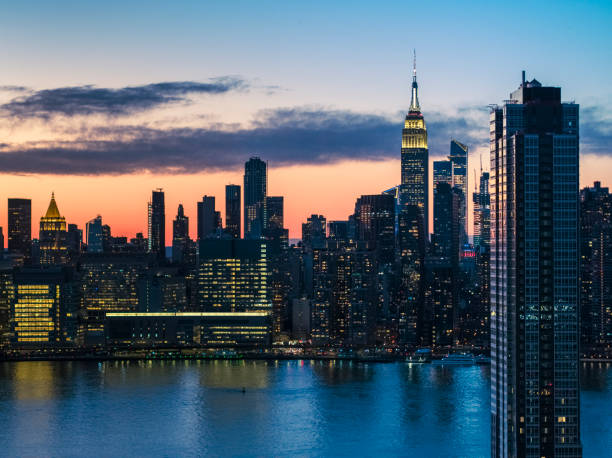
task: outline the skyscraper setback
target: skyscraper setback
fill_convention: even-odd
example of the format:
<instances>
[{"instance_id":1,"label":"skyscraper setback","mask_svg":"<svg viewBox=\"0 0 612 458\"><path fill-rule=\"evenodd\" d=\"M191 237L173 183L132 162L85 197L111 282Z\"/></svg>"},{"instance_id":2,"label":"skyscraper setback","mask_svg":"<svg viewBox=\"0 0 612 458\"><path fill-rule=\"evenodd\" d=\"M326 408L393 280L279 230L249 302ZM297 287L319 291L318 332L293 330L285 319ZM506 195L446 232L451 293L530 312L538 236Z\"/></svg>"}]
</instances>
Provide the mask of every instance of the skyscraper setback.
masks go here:
<instances>
[{"instance_id":1,"label":"skyscraper setback","mask_svg":"<svg viewBox=\"0 0 612 458\"><path fill-rule=\"evenodd\" d=\"M405 118L404 128L402 132L400 200L402 211L410 207L416 207L420 213L421 222L425 236L428 237L428 209L429 205L428 198L429 180L427 132L425 123L418 99L418 89L415 60L413 76L411 101L409 111Z\"/></svg>"},{"instance_id":2,"label":"skyscraper setback","mask_svg":"<svg viewBox=\"0 0 612 458\"><path fill-rule=\"evenodd\" d=\"M544 87L537 81L526 82L523 74L523 82L504 104L491 110L490 154L491 224L491 404L492 456L581 457L579 401L578 295L578 229L579 225L578 200L578 104L561 102L561 88Z\"/></svg>"}]
</instances>

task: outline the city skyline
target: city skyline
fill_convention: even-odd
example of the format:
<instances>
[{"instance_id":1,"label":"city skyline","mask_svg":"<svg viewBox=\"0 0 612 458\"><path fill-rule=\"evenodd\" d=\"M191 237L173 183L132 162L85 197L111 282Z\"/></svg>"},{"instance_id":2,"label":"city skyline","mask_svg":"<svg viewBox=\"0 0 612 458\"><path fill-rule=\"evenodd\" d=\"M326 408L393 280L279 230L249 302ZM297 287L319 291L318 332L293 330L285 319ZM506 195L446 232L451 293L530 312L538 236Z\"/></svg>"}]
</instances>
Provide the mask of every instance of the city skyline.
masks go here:
<instances>
[{"instance_id":1,"label":"city skyline","mask_svg":"<svg viewBox=\"0 0 612 458\"><path fill-rule=\"evenodd\" d=\"M1 178L4 189L21 190L4 196L33 198L32 216L43 216L51 191L55 191L68 221L82 226L100 213L117 234L133 237L136 232L146 233L146 202L152 189L164 188L169 210L183 203L186 215L195 218L197 201L204 195L216 195L218 208L224 208L224 185L242 182L242 164L251 156L260 156L269 163L269 194L285 196L285 222L292 238L299 238L300 225L311 213L321 213L331 220L346 218L360 194L375 194L399 183L396 132L409 105L413 47L417 50L421 102L428 125L430 162L448 157L448 145L452 138L469 146L468 191L474 190L474 171L487 153L487 104L518 81L522 68L545 84L560 84L569 99L580 100L585 128L581 134L581 188L599 180L609 185L597 172L612 167L608 146L610 139L609 89L603 75L609 74L604 26L612 11L604 5L592 4L579 8L564 3L552 13L560 22L571 22L581 41L568 43L563 52L572 57L573 65L567 66L552 38L562 32L529 18L523 25L529 38L505 37L498 45L500 51L530 39L530 46L518 65L505 63L493 70L482 65L498 49L480 44L492 15L471 7L456 16L464 20L462 28L453 28L448 18L439 18L440 24L459 35L455 43L437 39L427 28L435 21L426 7L390 4L377 10L366 23L361 5L345 10L336 5L322 8L346 35L340 38L317 13L293 6L275 14L299 25L294 32L275 22L268 34L256 35L242 14L235 16L222 6L206 15L198 5L190 4L184 10L169 12L167 27L161 27L160 37L152 37L147 24L133 20L138 9L131 4L116 21L121 25L118 36L106 41L92 34L77 46L66 33L55 33L58 47L49 49L45 56L30 47L32 38L12 39L1 47L12 51L6 56L0 98ZM34 36L49 32L43 13L77 34L84 25L98 31L105 16L85 15L93 6L71 11L61 4L54 13L43 6L29 19L34 25ZM356 30L373 30L408 13L424 19L414 24L416 32L402 40L401 30L363 36ZM146 72L127 61L119 40L140 31L147 43L132 44L132 53L158 44L164 51L158 56L145 51L139 55ZM17 7L3 15L3 30L15 32L25 21L25 12ZM278 57L265 52L274 32L288 37ZM88 65L74 68L69 62L87 45L100 50L83 58ZM231 61L205 45L228 35L224 50L237 58ZM187 36L196 39L193 50L208 58L204 66L183 49ZM370 42L342 59L333 58L352 39L356 44ZM85 134L95 140L116 140L91 151L92 145L78 141ZM250 58L240 46L246 34L253 40ZM159 144L142 144L143 128L159 140ZM173 157L167 141L178 146L173 171L165 157ZM154 23L162 20L160 10L151 9L144 15ZM0 226L6 227L6 202L0 199ZM203 32L186 13L211 25ZM291 45L301 51L299 60L287 54ZM472 203L468 198L468 227L471 227ZM226 153L219 156L214 134ZM184 25L182 34L172 34L178 23ZM44 77L33 69L45 63ZM147 146L154 148L152 156L142 155ZM78 101L85 102L85 110L74 108ZM165 225L170 226L172 216L168 210ZM316 34L309 49L308 33ZM223 26L232 26L233 35L225 32ZM77 13L82 23L71 22ZM170 245L171 234L166 233L166 245ZM325 36L330 49L321 45ZM542 8L530 5L535 14ZM455 6L446 4L451 14Z\"/></svg>"}]
</instances>

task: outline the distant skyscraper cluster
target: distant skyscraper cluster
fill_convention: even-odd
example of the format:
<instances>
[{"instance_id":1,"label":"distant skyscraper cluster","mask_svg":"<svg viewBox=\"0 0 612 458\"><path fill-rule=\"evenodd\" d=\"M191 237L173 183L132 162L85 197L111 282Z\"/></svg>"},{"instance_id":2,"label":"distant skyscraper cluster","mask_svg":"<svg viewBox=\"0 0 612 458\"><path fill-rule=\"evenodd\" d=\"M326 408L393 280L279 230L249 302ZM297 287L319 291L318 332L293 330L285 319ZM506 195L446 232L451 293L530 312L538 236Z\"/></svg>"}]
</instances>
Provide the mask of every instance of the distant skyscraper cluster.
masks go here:
<instances>
[{"instance_id":1,"label":"distant skyscraper cluster","mask_svg":"<svg viewBox=\"0 0 612 458\"><path fill-rule=\"evenodd\" d=\"M85 234L61 215L54 194L40 222L39 239L32 239L31 201L23 198L8 198L8 226L0 232L0 336L4 349L81 347L108 348L167 346L299 346L351 352L369 348L403 354L425 346L441 353L469 348L491 353L492 456L580 456L578 356L609 357L612 340L612 197L599 181L579 192L579 108L575 103L561 103L561 88L542 86L537 80L524 81L502 106L492 106L490 122L490 169L474 176L472 231L468 226L468 145L451 138L448 159L434 161L430 187L428 133L419 99L415 64L410 104L401 133L401 182L381 193L356 196L354 208L344 219L328 220L323 214L311 214L302 225L301 243L291 244L284 220L284 197L268 195L268 163L256 156L245 162L243 186L229 183L225 189L225 215L216 208L216 196L204 195L197 205L195 240L190 239L189 217L180 203L172 224L172 255L165 254L165 191L155 189L148 204L148 232L131 238L113 235L100 214L85 224Z\"/></svg>"}]
</instances>

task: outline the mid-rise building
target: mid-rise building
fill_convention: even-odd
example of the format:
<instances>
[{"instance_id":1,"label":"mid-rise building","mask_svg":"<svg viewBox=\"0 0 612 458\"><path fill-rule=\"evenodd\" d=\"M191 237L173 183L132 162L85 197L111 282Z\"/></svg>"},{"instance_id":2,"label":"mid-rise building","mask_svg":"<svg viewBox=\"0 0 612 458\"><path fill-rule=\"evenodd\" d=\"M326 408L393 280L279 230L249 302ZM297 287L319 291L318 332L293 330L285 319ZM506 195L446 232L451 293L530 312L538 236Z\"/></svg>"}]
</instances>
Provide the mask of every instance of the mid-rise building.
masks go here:
<instances>
[{"instance_id":1,"label":"mid-rise building","mask_svg":"<svg viewBox=\"0 0 612 458\"><path fill-rule=\"evenodd\" d=\"M50 267L43 269L22 269L14 272L13 288L11 306L11 344L15 347L32 347L45 348L70 345L74 345L76 340L76 326L79 301L79 293L78 284L74 280L70 269L63 267Z\"/></svg>"},{"instance_id":2,"label":"mid-rise building","mask_svg":"<svg viewBox=\"0 0 612 458\"><path fill-rule=\"evenodd\" d=\"M215 197L204 195L201 200L197 205L197 210L198 220L197 229L198 241L214 235L221 226L220 213L216 211L215 202Z\"/></svg>"},{"instance_id":3,"label":"mid-rise building","mask_svg":"<svg viewBox=\"0 0 612 458\"><path fill-rule=\"evenodd\" d=\"M357 241L362 241L367 243L369 248L376 251L379 263L393 263L395 256L395 200L392 195L384 194L378 194L376 195L364 195L357 199L354 213L356 229L355 233Z\"/></svg>"}]
</instances>

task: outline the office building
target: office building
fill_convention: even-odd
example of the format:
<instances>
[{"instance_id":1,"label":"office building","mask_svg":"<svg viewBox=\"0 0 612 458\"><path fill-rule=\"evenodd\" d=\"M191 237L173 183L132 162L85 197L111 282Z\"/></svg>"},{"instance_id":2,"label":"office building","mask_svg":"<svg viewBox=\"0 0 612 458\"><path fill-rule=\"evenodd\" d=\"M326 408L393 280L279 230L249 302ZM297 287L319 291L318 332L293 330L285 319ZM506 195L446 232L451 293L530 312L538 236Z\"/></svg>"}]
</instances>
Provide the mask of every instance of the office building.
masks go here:
<instances>
[{"instance_id":1,"label":"office building","mask_svg":"<svg viewBox=\"0 0 612 458\"><path fill-rule=\"evenodd\" d=\"M225 216L225 232L230 234L235 238L241 238L241 189L239 185L229 184L231 185L226 185L225 192L226 190L226 198L225 203L226 207Z\"/></svg>"},{"instance_id":2,"label":"office building","mask_svg":"<svg viewBox=\"0 0 612 458\"><path fill-rule=\"evenodd\" d=\"M138 294L138 280L145 275L148 265L147 257L143 254L105 254L84 254L81 259L80 268L81 310L86 318L82 323L80 335L86 345L102 344L104 339L104 317L106 313L115 312L134 312L138 310L139 299Z\"/></svg>"},{"instance_id":3,"label":"office building","mask_svg":"<svg viewBox=\"0 0 612 458\"><path fill-rule=\"evenodd\" d=\"M412 93L409 111L405 118L404 127L402 131L401 164L401 182L399 194L402 211L406 211L410 207L418 208L420 223L423 227L422 233L427 237L429 233L428 222L428 210L429 204L428 200L429 184L429 161L426 126L418 98L418 88L416 72L416 60L413 71Z\"/></svg>"},{"instance_id":4,"label":"office building","mask_svg":"<svg viewBox=\"0 0 612 458\"><path fill-rule=\"evenodd\" d=\"M45 215L40 220L39 242L40 252L40 265L55 265L66 264L68 260L67 231L65 218L59 212L53 193Z\"/></svg>"},{"instance_id":5,"label":"office building","mask_svg":"<svg viewBox=\"0 0 612 458\"><path fill-rule=\"evenodd\" d=\"M267 164L258 157L252 157L245 163L244 186L244 238L257 238L261 237L265 222L263 221L264 202L267 195Z\"/></svg>"},{"instance_id":6,"label":"office building","mask_svg":"<svg viewBox=\"0 0 612 458\"><path fill-rule=\"evenodd\" d=\"M104 249L103 248L103 241L102 218L99 214L97 217L93 219L86 223L86 235L87 253L102 253Z\"/></svg>"},{"instance_id":7,"label":"office building","mask_svg":"<svg viewBox=\"0 0 612 458\"><path fill-rule=\"evenodd\" d=\"M369 249L376 250L377 260L381 263L390 263L394 261L395 255L395 200L392 195L382 194L375 195L363 195L356 200L354 216L356 228L355 235L356 240L366 242Z\"/></svg>"},{"instance_id":8,"label":"office building","mask_svg":"<svg viewBox=\"0 0 612 458\"><path fill-rule=\"evenodd\" d=\"M442 182L448 184L452 187L453 183L453 179L452 172L453 170L451 161L447 160L442 160L438 161L433 161L433 188L435 191L437 184Z\"/></svg>"},{"instance_id":9,"label":"office building","mask_svg":"<svg viewBox=\"0 0 612 458\"><path fill-rule=\"evenodd\" d=\"M264 229L284 229L284 198L281 196L266 196L264 200Z\"/></svg>"},{"instance_id":10,"label":"office building","mask_svg":"<svg viewBox=\"0 0 612 458\"><path fill-rule=\"evenodd\" d=\"M21 255L27 263L31 257L31 199L8 198L8 221L7 226L8 248L9 252L16 254Z\"/></svg>"},{"instance_id":11,"label":"office building","mask_svg":"<svg viewBox=\"0 0 612 458\"><path fill-rule=\"evenodd\" d=\"M189 233L189 218L184 213L184 209L182 204L179 204L176 217L173 222L172 260L176 263L181 263L185 261L190 242Z\"/></svg>"},{"instance_id":12,"label":"office building","mask_svg":"<svg viewBox=\"0 0 612 458\"><path fill-rule=\"evenodd\" d=\"M165 198L163 190L160 187L159 189L152 191L152 198L148 205L148 252L155 254L160 261L165 261Z\"/></svg>"},{"instance_id":13,"label":"office building","mask_svg":"<svg viewBox=\"0 0 612 458\"><path fill-rule=\"evenodd\" d=\"M143 347L160 346L195 346L217 348L254 348L268 347L271 343L270 318L266 312L256 312L170 312L148 313L108 313L106 319L106 343L115 346Z\"/></svg>"},{"instance_id":14,"label":"office building","mask_svg":"<svg viewBox=\"0 0 612 458\"><path fill-rule=\"evenodd\" d=\"M226 239L205 239L199 241L198 294L199 311L206 312L236 312L259 311L271 312L271 305L268 290L268 258L266 241L260 240Z\"/></svg>"},{"instance_id":15,"label":"office building","mask_svg":"<svg viewBox=\"0 0 612 458\"><path fill-rule=\"evenodd\" d=\"M197 203L197 214L198 218L197 231L198 241L216 234L217 230L221 228L220 213L216 211L215 202L215 197L204 195L201 201Z\"/></svg>"},{"instance_id":16,"label":"office building","mask_svg":"<svg viewBox=\"0 0 612 458\"><path fill-rule=\"evenodd\" d=\"M579 353L579 197L578 189L579 167L578 104L561 102L561 88L543 87L536 79L526 82L523 72L523 82L503 105L491 109L490 128L491 252L490 267L491 317L491 398L492 456L563 457L581 457L580 426Z\"/></svg>"},{"instance_id":17,"label":"office building","mask_svg":"<svg viewBox=\"0 0 612 458\"><path fill-rule=\"evenodd\" d=\"M63 267L50 267L43 269L22 269L14 273L13 288L11 306L11 329L12 333L11 342L14 347L30 347L47 348L55 346L75 345L77 313L79 302L79 293L78 284L74 280L71 269Z\"/></svg>"},{"instance_id":18,"label":"office building","mask_svg":"<svg viewBox=\"0 0 612 458\"><path fill-rule=\"evenodd\" d=\"M468 220L467 215L468 180L467 170L468 152L468 147L456 140L452 140L450 143L450 154L448 158L452 165L452 186L459 189L462 193L464 197L461 210L459 214L461 232L460 239L461 244L464 244L468 242L467 233L468 235L467 224Z\"/></svg>"}]
</instances>

